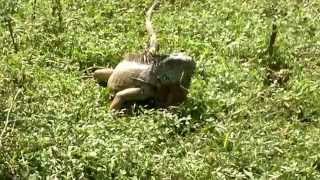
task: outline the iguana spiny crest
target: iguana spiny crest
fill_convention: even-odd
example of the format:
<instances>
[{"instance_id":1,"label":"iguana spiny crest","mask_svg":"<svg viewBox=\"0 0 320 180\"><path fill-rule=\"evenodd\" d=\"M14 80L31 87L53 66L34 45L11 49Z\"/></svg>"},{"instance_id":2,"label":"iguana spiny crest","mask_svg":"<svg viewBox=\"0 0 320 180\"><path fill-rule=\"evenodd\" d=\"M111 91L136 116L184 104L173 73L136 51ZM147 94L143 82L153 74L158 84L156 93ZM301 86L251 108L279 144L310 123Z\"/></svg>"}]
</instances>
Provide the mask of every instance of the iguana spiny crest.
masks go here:
<instances>
[{"instance_id":1,"label":"iguana spiny crest","mask_svg":"<svg viewBox=\"0 0 320 180\"><path fill-rule=\"evenodd\" d=\"M130 54L124 57L124 59L113 69L107 68L98 70L94 72L94 78L99 82L107 82L107 85L115 94L114 98L110 107L112 109L120 109L125 101L138 101L152 98L159 102L159 106L167 106L181 103L186 97L188 88L195 69L195 64L192 58L182 53L175 53L168 55L157 55L158 47L159 47L156 39L156 35L152 27L151 18L151 14L153 10L158 3L158 1L156 0L147 12L146 15L146 27L147 31L150 36L150 43L143 53L139 54Z\"/></svg>"}]
</instances>

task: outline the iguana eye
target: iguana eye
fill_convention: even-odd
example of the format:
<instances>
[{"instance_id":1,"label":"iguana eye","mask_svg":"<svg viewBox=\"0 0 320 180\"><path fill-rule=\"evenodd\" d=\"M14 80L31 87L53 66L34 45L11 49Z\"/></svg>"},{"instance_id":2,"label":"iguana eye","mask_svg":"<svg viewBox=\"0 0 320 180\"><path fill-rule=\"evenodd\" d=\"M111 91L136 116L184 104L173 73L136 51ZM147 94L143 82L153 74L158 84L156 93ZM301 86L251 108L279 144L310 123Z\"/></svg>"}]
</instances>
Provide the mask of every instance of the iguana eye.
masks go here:
<instances>
[{"instance_id":1,"label":"iguana eye","mask_svg":"<svg viewBox=\"0 0 320 180\"><path fill-rule=\"evenodd\" d=\"M170 78L166 75L163 75L162 78L163 81L168 81L169 79Z\"/></svg>"}]
</instances>

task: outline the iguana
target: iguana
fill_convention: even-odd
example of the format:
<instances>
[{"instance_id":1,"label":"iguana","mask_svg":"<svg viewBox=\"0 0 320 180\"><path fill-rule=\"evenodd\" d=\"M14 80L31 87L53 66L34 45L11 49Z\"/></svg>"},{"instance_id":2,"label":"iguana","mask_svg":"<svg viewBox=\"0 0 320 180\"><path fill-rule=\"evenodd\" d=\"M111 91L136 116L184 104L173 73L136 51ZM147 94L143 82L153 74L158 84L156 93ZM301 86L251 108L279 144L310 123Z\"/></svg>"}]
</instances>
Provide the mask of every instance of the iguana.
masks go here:
<instances>
[{"instance_id":1,"label":"iguana","mask_svg":"<svg viewBox=\"0 0 320 180\"><path fill-rule=\"evenodd\" d=\"M167 55L160 55L156 54L159 48L154 30L153 31L151 20L151 14L153 10L158 3L158 1L156 0L147 12L146 15L146 27L147 31L150 36L150 43L143 53L127 55L114 69L108 68L96 70L93 75L98 82L106 82L108 87L116 94L109 108L119 110L126 101L139 101L152 98L157 102L157 106L165 107L178 104L185 100L187 95L191 79L195 70L196 65L192 58L182 53L174 53Z\"/></svg>"}]
</instances>

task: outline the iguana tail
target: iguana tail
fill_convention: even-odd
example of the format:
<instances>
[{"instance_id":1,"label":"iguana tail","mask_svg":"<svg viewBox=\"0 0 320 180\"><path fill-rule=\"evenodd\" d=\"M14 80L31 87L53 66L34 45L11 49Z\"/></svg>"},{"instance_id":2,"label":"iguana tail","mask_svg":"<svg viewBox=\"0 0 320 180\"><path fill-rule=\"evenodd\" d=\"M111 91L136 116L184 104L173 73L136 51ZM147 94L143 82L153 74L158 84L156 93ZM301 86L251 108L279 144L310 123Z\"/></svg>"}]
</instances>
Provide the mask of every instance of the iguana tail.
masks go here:
<instances>
[{"instance_id":1,"label":"iguana tail","mask_svg":"<svg viewBox=\"0 0 320 180\"><path fill-rule=\"evenodd\" d=\"M155 55L157 52L159 48L159 46L157 40L156 34L152 26L151 17L153 9L154 11L155 6L159 4L159 0L154 0L154 2L147 12L146 15L146 29L150 37L149 41L149 46L147 50L151 55Z\"/></svg>"}]
</instances>

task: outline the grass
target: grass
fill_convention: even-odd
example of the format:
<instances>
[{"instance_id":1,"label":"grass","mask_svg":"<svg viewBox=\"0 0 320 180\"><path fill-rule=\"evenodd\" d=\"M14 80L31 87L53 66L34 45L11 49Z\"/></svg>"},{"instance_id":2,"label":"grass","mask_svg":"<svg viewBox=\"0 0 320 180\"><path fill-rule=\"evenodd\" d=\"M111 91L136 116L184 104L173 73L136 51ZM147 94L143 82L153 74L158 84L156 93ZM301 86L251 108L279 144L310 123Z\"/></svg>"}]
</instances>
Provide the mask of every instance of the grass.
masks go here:
<instances>
[{"instance_id":1,"label":"grass","mask_svg":"<svg viewBox=\"0 0 320 180\"><path fill-rule=\"evenodd\" d=\"M163 1L154 15L153 21L157 31L162 53L185 51L197 61L197 71L192 83L188 100L178 107L165 110L148 110L140 107L138 112L130 116L117 116L107 111L109 90L98 86L92 79L81 79L87 68L94 65L113 66L119 62L124 53L141 51L147 41L144 26L144 13L152 2L144 0L120 1L95 0L87 1L60 0L39 1L1 0L0 51L0 179L14 178L83 179L279 179L320 179L320 173L320 86L320 40L320 18L319 13L320 1L300 1L296 0L270 1L265 0L247 1L230 0L226 1L185 1L181 0ZM266 54L273 23L277 25L277 36L272 54Z\"/></svg>"}]
</instances>

